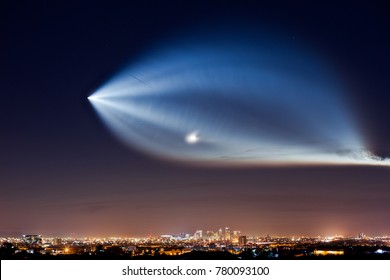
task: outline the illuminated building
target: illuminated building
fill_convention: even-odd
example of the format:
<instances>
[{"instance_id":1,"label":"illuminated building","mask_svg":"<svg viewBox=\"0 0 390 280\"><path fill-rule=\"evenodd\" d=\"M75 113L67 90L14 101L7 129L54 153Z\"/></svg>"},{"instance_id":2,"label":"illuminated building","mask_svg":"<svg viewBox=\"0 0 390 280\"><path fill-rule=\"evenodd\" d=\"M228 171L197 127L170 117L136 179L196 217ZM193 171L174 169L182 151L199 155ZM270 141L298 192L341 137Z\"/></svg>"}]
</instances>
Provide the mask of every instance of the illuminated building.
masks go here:
<instances>
[{"instance_id":1,"label":"illuminated building","mask_svg":"<svg viewBox=\"0 0 390 280\"><path fill-rule=\"evenodd\" d=\"M244 247L242 246L246 246L247 242L247 240L246 236L239 236L239 246Z\"/></svg>"},{"instance_id":2,"label":"illuminated building","mask_svg":"<svg viewBox=\"0 0 390 280\"><path fill-rule=\"evenodd\" d=\"M239 231L233 231L233 234L231 236L231 242L235 244L238 244L239 242L239 238L241 234L241 232Z\"/></svg>"},{"instance_id":3,"label":"illuminated building","mask_svg":"<svg viewBox=\"0 0 390 280\"><path fill-rule=\"evenodd\" d=\"M23 235L23 239L24 243L25 243L29 246L42 246L42 236L40 235Z\"/></svg>"},{"instance_id":4,"label":"illuminated building","mask_svg":"<svg viewBox=\"0 0 390 280\"><path fill-rule=\"evenodd\" d=\"M226 241L230 241L231 239L231 233L229 228L227 226L225 229L225 239Z\"/></svg>"},{"instance_id":5,"label":"illuminated building","mask_svg":"<svg viewBox=\"0 0 390 280\"><path fill-rule=\"evenodd\" d=\"M197 230L194 235L194 238L197 239L202 239L203 237L203 231L201 230Z\"/></svg>"},{"instance_id":6,"label":"illuminated building","mask_svg":"<svg viewBox=\"0 0 390 280\"><path fill-rule=\"evenodd\" d=\"M223 236L223 232L221 228L218 230L218 239L221 240L222 240Z\"/></svg>"},{"instance_id":7,"label":"illuminated building","mask_svg":"<svg viewBox=\"0 0 390 280\"><path fill-rule=\"evenodd\" d=\"M53 246L54 245L58 246L62 244L62 239L60 238L54 238L53 242Z\"/></svg>"},{"instance_id":8,"label":"illuminated building","mask_svg":"<svg viewBox=\"0 0 390 280\"><path fill-rule=\"evenodd\" d=\"M330 250L322 249L318 249L314 250L314 256L320 256L339 255L344 255L344 250L342 249L328 249Z\"/></svg>"}]
</instances>

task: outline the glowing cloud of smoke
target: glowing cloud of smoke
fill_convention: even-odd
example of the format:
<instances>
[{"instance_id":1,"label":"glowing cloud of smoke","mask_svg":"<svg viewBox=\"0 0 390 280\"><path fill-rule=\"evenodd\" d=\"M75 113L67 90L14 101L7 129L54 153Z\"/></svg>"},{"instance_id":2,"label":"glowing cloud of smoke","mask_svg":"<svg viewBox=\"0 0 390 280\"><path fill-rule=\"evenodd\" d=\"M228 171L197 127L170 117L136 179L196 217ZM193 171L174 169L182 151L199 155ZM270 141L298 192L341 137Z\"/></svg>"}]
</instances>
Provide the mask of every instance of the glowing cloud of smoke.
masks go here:
<instances>
[{"instance_id":1,"label":"glowing cloud of smoke","mask_svg":"<svg viewBox=\"0 0 390 280\"><path fill-rule=\"evenodd\" d=\"M347 103L342 85L332 74L332 70L321 59L307 51L278 40L266 38L233 40L219 38L176 41L153 51L109 81L88 98L107 127L126 144L156 156L196 163L227 164L289 165L294 164L345 164L390 165L389 160L380 158L370 153L365 147Z\"/></svg>"}]
</instances>

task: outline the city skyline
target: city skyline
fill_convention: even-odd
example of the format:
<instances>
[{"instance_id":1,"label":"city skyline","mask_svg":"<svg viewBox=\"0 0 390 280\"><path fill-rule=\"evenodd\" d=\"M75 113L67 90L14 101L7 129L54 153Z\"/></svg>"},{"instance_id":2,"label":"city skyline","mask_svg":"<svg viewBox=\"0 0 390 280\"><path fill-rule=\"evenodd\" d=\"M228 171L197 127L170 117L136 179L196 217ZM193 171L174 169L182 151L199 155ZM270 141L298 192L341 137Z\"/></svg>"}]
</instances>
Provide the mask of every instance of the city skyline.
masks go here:
<instances>
[{"instance_id":1,"label":"city skyline","mask_svg":"<svg viewBox=\"0 0 390 280\"><path fill-rule=\"evenodd\" d=\"M334 6L325 1L292 3L288 1L265 2L241 1L165 1L137 2L51 3L43 1L22 4L7 0L0 4L0 34L3 42L0 51L0 236L20 236L24 234L40 234L47 236L143 236L190 232L203 229L233 228L248 235L303 236L355 235L362 231L369 236L389 236L390 190L390 131L388 66L390 62L390 28L389 5L380 1L343 1Z\"/></svg>"},{"instance_id":2,"label":"city skyline","mask_svg":"<svg viewBox=\"0 0 390 280\"><path fill-rule=\"evenodd\" d=\"M216 227L204 229L198 226L195 230L185 230L177 232L172 231L156 232L149 232L148 234L140 235L136 235L129 233L121 233L104 235L92 234L83 235L75 232L69 233L49 233L43 234L39 232L28 232L0 233L0 238L20 238L20 236L33 235L46 236L43 238L93 238L106 239L115 238L134 239L157 238L163 237L167 238L192 239L208 239L229 240L234 236L237 238L242 235L247 236L270 238L270 237L277 238L325 238L350 237L348 238L357 237L361 239L366 237L373 238L386 237L390 236L388 233L378 234L374 234L372 230L369 235L362 231L356 232L349 232L345 233L334 231L334 232L311 234L312 235L296 233L292 234L274 233L275 234L265 233L243 232L235 227L233 229L229 227Z\"/></svg>"},{"instance_id":3,"label":"city skyline","mask_svg":"<svg viewBox=\"0 0 390 280\"><path fill-rule=\"evenodd\" d=\"M238 231L232 231L228 228L220 229L215 232L198 230L192 235L183 233L178 235L163 235L156 237L134 238L122 238L118 237L102 238L90 237L86 238L66 237L44 237L40 235L26 235L16 238L0 238L0 257L10 259L130 259L134 258L161 259L252 259L319 259L323 258L340 259L388 259L390 252L390 236L376 237L370 237L361 232L358 236L296 237L247 236Z\"/></svg>"}]
</instances>

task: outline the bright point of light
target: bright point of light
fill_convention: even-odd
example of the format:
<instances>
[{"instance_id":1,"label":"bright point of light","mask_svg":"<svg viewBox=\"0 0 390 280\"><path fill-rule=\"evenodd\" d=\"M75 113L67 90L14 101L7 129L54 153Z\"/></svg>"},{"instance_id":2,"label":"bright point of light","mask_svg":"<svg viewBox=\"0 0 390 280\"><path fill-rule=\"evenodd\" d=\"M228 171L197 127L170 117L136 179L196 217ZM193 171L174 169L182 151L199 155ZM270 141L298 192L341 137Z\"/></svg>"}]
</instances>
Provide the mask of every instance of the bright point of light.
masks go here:
<instances>
[{"instance_id":1,"label":"bright point of light","mask_svg":"<svg viewBox=\"0 0 390 280\"><path fill-rule=\"evenodd\" d=\"M89 96L88 95L88 100L91 101L97 100L99 98L97 96L93 95Z\"/></svg>"},{"instance_id":2,"label":"bright point of light","mask_svg":"<svg viewBox=\"0 0 390 280\"><path fill-rule=\"evenodd\" d=\"M199 142L199 137L197 133L195 132L193 132L189 134L185 137L186 142L189 144L195 144Z\"/></svg>"}]
</instances>

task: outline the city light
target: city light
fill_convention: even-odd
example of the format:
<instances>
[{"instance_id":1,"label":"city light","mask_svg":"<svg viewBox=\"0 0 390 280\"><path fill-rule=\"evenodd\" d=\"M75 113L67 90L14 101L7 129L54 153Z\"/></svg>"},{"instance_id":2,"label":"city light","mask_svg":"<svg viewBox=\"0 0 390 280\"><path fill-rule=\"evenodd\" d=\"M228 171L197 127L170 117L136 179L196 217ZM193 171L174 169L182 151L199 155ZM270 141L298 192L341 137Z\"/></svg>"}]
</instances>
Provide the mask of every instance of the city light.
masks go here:
<instances>
[{"instance_id":1,"label":"city light","mask_svg":"<svg viewBox=\"0 0 390 280\"><path fill-rule=\"evenodd\" d=\"M227 227L216 230L205 230L199 229L192 233L164 234L151 237L111 237L107 238L87 237L82 238L70 237L45 237L41 235L25 235L21 237L9 238L0 238L0 255L6 252L8 257L17 258L32 258L38 255L57 257L64 255L88 258L102 257L109 258L115 258L119 256L127 258L160 257L164 256L171 257L181 257L190 258L200 253L212 255L217 254L237 258L254 259L258 258L263 259L329 258L340 257L352 258L356 257L360 258L381 257L388 258L390 254L390 236L372 237L362 234L347 236L336 235L331 237L312 237L302 236L298 237L278 236L261 236L249 235Z\"/></svg>"}]
</instances>

